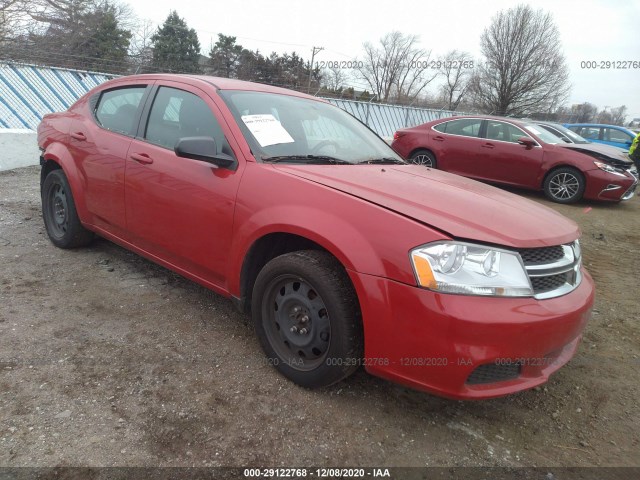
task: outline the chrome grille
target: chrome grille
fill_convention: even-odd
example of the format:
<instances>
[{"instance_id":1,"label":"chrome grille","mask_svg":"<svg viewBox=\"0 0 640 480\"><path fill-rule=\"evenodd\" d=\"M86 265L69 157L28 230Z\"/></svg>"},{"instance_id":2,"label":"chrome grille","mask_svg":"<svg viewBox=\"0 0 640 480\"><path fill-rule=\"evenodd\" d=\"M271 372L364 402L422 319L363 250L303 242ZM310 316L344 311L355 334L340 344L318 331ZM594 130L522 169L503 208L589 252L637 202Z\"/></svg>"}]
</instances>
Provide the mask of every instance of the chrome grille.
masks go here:
<instances>
[{"instance_id":1,"label":"chrome grille","mask_svg":"<svg viewBox=\"0 0 640 480\"><path fill-rule=\"evenodd\" d=\"M538 265L552 263L561 259L564 257L564 251L562 246L553 246L551 247L535 248L519 250L519 252L525 265Z\"/></svg>"},{"instance_id":2,"label":"chrome grille","mask_svg":"<svg viewBox=\"0 0 640 480\"><path fill-rule=\"evenodd\" d=\"M553 275L542 277L535 277L531 278L531 281L534 292L534 294L537 294L549 292L561 287L566 283L570 281L569 273L563 273L561 274Z\"/></svg>"},{"instance_id":3,"label":"chrome grille","mask_svg":"<svg viewBox=\"0 0 640 480\"><path fill-rule=\"evenodd\" d=\"M531 283L535 298L540 299L552 298L566 294L573 290L580 284L581 278L580 270L581 262L581 255L578 240L572 244L519 250L519 252Z\"/></svg>"}]
</instances>

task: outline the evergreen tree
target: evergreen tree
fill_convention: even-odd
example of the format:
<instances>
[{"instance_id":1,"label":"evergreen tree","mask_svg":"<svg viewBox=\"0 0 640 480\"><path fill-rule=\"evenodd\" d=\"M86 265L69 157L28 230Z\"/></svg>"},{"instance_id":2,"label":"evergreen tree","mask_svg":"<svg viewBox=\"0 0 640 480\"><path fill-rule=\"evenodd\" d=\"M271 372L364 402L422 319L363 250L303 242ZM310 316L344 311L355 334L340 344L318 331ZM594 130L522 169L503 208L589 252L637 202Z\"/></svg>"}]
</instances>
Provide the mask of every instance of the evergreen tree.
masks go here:
<instances>
[{"instance_id":1,"label":"evergreen tree","mask_svg":"<svg viewBox=\"0 0 640 480\"><path fill-rule=\"evenodd\" d=\"M218 34L218 40L213 47L209 55L210 58L209 62L211 69L211 74L215 76L230 78L238 78L238 70L241 64L241 60L245 52L249 53L240 45L236 44L236 37Z\"/></svg>"},{"instance_id":2,"label":"evergreen tree","mask_svg":"<svg viewBox=\"0 0 640 480\"><path fill-rule=\"evenodd\" d=\"M127 55L132 33L128 30L119 27L115 7L106 1L93 12L92 11L90 21L86 21L88 25L94 25L93 30L82 50L87 57L92 70L120 72L126 67Z\"/></svg>"},{"instance_id":3,"label":"evergreen tree","mask_svg":"<svg viewBox=\"0 0 640 480\"><path fill-rule=\"evenodd\" d=\"M199 64L200 48L200 44L195 30L189 28L184 20L178 16L177 12L174 10L169 15L163 24L152 38L153 46L153 63L156 69L170 72L191 73L200 73L201 69Z\"/></svg>"}]
</instances>

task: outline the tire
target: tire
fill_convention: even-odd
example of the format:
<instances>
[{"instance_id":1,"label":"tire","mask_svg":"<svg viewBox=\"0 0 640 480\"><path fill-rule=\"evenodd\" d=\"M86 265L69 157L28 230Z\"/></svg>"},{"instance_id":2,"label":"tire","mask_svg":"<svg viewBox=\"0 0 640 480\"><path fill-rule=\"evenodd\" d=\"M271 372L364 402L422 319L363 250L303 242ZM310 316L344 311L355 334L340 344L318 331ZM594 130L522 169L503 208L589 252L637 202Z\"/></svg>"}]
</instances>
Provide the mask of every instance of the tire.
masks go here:
<instances>
[{"instance_id":1,"label":"tire","mask_svg":"<svg viewBox=\"0 0 640 480\"><path fill-rule=\"evenodd\" d=\"M435 156L433 153L427 150L418 150L411 155L410 161L411 163L431 168L437 168L437 164Z\"/></svg>"},{"instance_id":2,"label":"tire","mask_svg":"<svg viewBox=\"0 0 640 480\"><path fill-rule=\"evenodd\" d=\"M562 167L551 172L546 178L544 182L543 189L546 196L554 202L567 204L579 201L582 197L586 186L584 177L580 171L570 167Z\"/></svg>"},{"instance_id":3,"label":"tire","mask_svg":"<svg viewBox=\"0 0 640 480\"><path fill-rule=\"evenodd\" d=\"M65 174L60 168L50 172L44 180L41 193L42 199L42 212L47 233L53 244L60 248L68 249L86 246L92 241L94 234L83 227L79 219L70 187Z\"/></svg>"},{"instance_id":4,"label":"tire","mask_svg":"<svg viewBox=\"0 0 640 480\"><path fill-rule=\"evenodd\" d=\"M270 365L275 366L278 371L296 384L308 388L324 387L343 380L357 370L363 356L363 335L360 309L354 289L342 265L330 254L320 251L309 250L284 254L269 261L257 276L252 297L252 315L257 335Z\"/></svg>"}]
</instances>

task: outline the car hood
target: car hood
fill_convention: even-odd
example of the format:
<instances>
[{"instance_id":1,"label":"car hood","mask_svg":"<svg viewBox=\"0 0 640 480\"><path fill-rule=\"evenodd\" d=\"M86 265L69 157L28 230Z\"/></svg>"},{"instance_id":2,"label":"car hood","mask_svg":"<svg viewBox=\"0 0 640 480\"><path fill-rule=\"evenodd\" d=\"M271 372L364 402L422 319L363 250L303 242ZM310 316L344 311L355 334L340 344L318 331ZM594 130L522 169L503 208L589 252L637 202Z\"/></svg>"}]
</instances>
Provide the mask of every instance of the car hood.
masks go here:
<instances>
[{"instance_id":1,"label":"car hood","mask_svg":"<svg viewBox=\"0 0 640 480\"><path fill-rule=\"evenodd\" d=\"M588 155L599 161L605 162L623 168L630 168L633 164L626 151L616 147L608 145L593 143L587 144L557 144L556 147L567 149Z\"/></svg>"},{"instance_id":2,"label":"car hood","mask_svg":"<svg viewBox=\"0 0 640 480\"><path fill-rule=\"evenodd\" d=\"M440 230L455 238L472 240L518 248L541 247L571 242L579 236L579 229L575 223L551 209L494 187L459 176L415 165L337 165L333 166L289 165L276 165L276 169L360 198Z\"/></svg>"}]
</instances>

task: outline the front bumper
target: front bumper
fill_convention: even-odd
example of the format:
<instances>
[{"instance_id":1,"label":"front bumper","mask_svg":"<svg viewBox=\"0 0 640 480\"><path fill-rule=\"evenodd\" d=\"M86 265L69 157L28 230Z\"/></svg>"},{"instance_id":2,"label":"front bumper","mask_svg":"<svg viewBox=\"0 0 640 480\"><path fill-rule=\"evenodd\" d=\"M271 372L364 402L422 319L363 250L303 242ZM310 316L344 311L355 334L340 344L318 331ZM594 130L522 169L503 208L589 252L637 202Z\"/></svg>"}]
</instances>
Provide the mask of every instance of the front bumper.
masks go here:
<instances>
[{"instance_id":1,"label":"front bumper","mask_svg":"<svg viewBox=\"0 0 640 480\"><path fill-rule=\"evenodd\" d=\"M580 286L567 295L546 300L530 298L503 298L440 294L382 278L349 272L360 297L365 333L365 367L369 373L418 389L454 399L479 399L503 396L534 387L547 381L550 375L571 359L575 353L594 301L594 284L585 269Z\"/></svg>"},{"instance_id":2,"label":"front bumper","mask_svg":"<svg viewBox=\"0 0 640 480\"><path fill-rule=\"evenodd\" d=\"M585 172L586 176L586 187L584 197L588 199L610 201L622 201L631 199L634 195L638 182L638 178L628 169L624 176L611 174L598 169Z\"/></svg>"}]
</instances>

